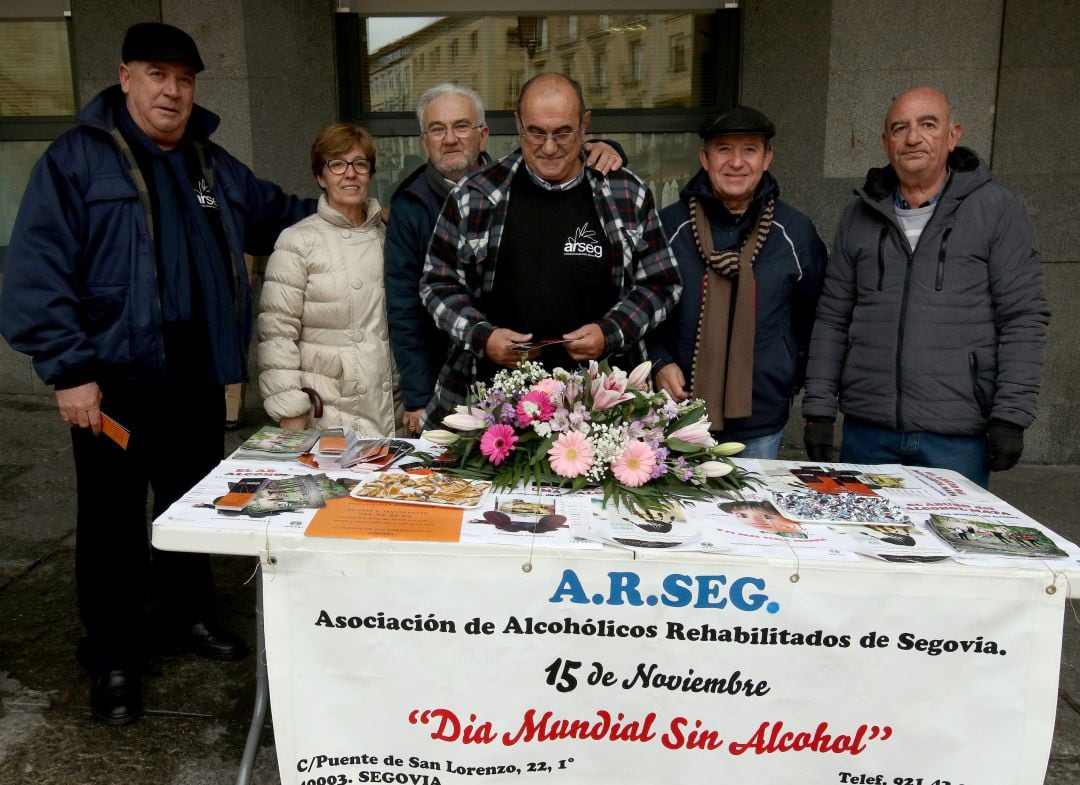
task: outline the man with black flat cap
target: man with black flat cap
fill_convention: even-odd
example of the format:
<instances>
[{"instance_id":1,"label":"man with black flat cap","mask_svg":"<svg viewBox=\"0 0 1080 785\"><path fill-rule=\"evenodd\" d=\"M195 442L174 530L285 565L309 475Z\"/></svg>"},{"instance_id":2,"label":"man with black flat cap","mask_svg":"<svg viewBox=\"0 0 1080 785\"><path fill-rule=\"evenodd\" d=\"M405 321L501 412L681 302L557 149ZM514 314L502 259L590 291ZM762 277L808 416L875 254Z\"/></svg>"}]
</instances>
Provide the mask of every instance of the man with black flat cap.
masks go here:
<instances>
[{"instance_id":1,"label":"man with black flat cap","mask_svg":"<svg viewBox=\"0 0 1080 785\"><path fill-rule=\"evenodd\" d=\"M131 26L123 42L119 82L94 98L78 115L79 126L54 141L32 172L11 237L0 301L0 330L13 348L31 355L38 376L54 387L61 418L71 427L77 482L76 580L80 612L86 633L77 653L92 675L91 708L96 719L115 726L129 723L141 715L141 668L153 619L154 638L218 661L244 657L244 642L214 624L211 605L212 583L207 556L156 551L149 544L146 521L147 488L153 490L156 517L220 461L223 447L224 385L244 380L251 314L244 253L269 254L279 231L312 212L314 203L287 196L276 185L259 179L209 138L220 120L194 103L196 76L204 67L195 42L180 29L156 22ZM109 418L131 432L128 440L111 438Z\"/></svg>"},{"instance_id":2,"label":"man with black flat cap","mask_svg":"<svg viewBox=\"0 0 1080 785\"><path fill-rule=\"evenodd\" d=\"M680 200L661 211L661 221L679 265L685 293L669 319L646 338L657 386L679 401L692 397L705 399L716 439L745 443L741 457L775 458L780 448L792 398L801 385L817 300L823 282L827 251L810 219L779 199L779 186L768 170L773 158L774 124L760 112L745 105L714 113L701 131L700 169L681 191Z\"/></svg>"}]
</instances>

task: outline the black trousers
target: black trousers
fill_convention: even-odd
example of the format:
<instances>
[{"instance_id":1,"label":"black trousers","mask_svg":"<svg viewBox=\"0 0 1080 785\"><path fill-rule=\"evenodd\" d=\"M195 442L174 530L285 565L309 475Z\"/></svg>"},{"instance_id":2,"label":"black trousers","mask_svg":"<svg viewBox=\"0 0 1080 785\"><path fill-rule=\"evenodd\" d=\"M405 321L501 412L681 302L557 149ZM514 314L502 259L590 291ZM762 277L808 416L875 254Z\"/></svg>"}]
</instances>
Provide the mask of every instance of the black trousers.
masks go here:
<instances>
[{"instance_id":1,"label":"black trousers","mask_svg":"<svg viewBox=\"0 0 1080 785\"><path fill-rule=\"evenodd\" d=\"M156 624L182 629L210 616L212 585L208 555L160 551L151 547L147 511L148 488L153 490L152 516L157 517L212 469L222 457L224 429L224 388L210 383L132 381L119 373L97 380L103 394L101 410L132 431L127 451L102 434L96 437L88 428L71 430L77 479L76 579L80 615L87 634L86 651L93 669L137 667L146 651L151 616Z\"/></svg>"}]
</instances>

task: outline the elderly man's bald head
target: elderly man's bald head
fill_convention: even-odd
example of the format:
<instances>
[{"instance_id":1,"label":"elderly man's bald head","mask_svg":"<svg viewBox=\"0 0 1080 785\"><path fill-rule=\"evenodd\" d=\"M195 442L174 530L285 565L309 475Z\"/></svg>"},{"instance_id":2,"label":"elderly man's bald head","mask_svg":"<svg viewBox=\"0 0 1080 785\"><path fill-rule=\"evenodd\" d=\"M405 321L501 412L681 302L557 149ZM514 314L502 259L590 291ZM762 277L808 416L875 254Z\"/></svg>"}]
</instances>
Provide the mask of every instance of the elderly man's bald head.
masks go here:
<instances>
[{"instance_id":1,"label":"elderly man's bald head","mask_svg":"<svg viewBox=\"0 0 1080 785\"><path fill-rule=\"evenodd\" d=\"M895 98L886 115L882 141L884 149L902 185L930 185L944 180L948 156L955 148L961 136L960 126L952 120L951 112L947 98L941 91L930 87L918 87L906 91Z\"/></svg>"},{"instance_id":2,"label":"elderly man's bald head","mask_svg":"<svg viewBox=\"0 0 1080 785\"><path fill-rule=\"evenodd\" d=\"M542 73L528 80L522 87L516 106L516 111L520 116L522 107L530 93L534 92L538 94L554 92L556 93L568 90L572 90L576 97L578 107L577 112L579 121L583 120L586 110L582 89L580 83L573 79L560 73Z\"/></svg>"}]
</instances>

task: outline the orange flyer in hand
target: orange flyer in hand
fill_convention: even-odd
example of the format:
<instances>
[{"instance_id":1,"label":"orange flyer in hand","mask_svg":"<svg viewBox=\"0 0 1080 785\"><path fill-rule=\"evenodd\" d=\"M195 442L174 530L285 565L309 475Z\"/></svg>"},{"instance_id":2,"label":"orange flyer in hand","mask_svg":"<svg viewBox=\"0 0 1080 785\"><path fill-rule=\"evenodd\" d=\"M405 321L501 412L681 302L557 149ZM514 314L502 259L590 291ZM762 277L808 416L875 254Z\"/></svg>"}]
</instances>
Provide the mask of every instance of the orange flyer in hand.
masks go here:
<instances>
[{"instance_id":1,"label":"orange flyer in hand","mask_svg":"<svg viewBox=\"0 0 1080 785\"><path fill-rule=\"evenodd\" d=\"M130 437L130 432L115 420L103 412L101 412L101 429L104 434L125 450L127 449Z\"/></svg>"},{"instance_id":2,"label":"orange flyer in hand","mask_svg":"<svg viewBox=\"0 0 1080 785\"><path fill-rule=\"evenodd\" d=\"M396 504L392 502L360 501L350 498L327 500L326 506L318 511L306 529L305 536L406 541L459 542L464 511L459 508Z\"/></svg>"}]
</instances>

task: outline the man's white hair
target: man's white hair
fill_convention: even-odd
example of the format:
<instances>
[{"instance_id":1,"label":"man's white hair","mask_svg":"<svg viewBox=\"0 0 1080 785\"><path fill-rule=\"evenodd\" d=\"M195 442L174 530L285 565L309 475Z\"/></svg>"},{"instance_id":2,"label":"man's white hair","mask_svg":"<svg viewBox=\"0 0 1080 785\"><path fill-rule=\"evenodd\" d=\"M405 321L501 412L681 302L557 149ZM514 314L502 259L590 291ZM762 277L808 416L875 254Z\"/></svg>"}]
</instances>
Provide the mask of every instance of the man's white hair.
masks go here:
<instances>
[{"instance_id":1,"label":"man's white hair","mask_svg":"<svg viewBox=\"0 0 1080 785\"><path fill-rule=\"evenodd\" d=\"M473 105L476 112L478 125L486 125L484 106L480 95L473 89L466 86L452 83L444 82L430 88L422 94L417 105L416 114L423 132L423 116L428 106L437 99L447 95L457 95L468 99Z\"/></svg>"}]
</instances>

